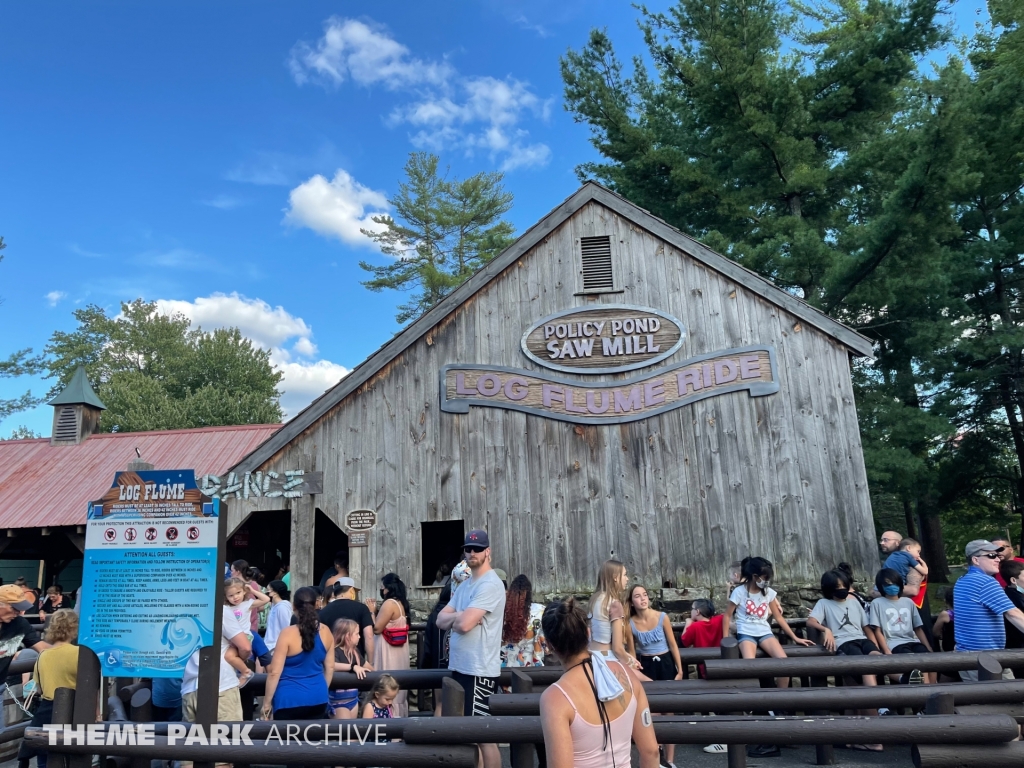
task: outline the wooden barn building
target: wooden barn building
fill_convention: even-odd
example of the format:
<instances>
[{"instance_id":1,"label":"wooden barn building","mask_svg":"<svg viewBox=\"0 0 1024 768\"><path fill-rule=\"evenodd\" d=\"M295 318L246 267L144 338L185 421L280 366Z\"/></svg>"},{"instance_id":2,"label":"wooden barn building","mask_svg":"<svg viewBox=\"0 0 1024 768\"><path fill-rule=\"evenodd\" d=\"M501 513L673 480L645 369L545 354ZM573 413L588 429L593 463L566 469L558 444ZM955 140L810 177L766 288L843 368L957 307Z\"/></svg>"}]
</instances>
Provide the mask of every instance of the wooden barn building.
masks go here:
<instances>
[{"instance_id":1,"label":"wooden barn building","mask_svg":"<svg viewBox=\"0 0 1024 768\"><path fill-rule=\"evenodd\" d=\"M208 491L230 498L229 527L241 531L253 516L288 516L293 586L316 582L335 548L348 548L350 573L372 594L378 577L393 569L407 582L412 597L427 598L439 570L451 567L459 556L464 530L488 529L495 563L511 576L525 572L538 592L590 591L602 560L620 558L635 578L655 589L722 585L729 562L753 553L773 560L779 582L816 583L821 573L844 559L861 572L874 572L877 552L850 373L850 356L873 353L868 340L599 185L587 183L447 298L396 336L241 461L230 478L211 478ZM260 495L269 480L297 485L300 471L317 480L307 493Z\"/></svg>"}]
</instances>

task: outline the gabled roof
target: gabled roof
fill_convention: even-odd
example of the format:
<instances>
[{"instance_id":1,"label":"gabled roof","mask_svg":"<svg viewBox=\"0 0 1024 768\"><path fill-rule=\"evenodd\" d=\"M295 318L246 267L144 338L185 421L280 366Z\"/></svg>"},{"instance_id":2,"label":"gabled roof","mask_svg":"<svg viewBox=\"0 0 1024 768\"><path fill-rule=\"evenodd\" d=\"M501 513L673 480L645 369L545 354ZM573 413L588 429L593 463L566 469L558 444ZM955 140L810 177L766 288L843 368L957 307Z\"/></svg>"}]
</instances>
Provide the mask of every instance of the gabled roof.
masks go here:
<instances>
[{"instance_id":1,"label":"gabled roof","mask_svg":"<svg viewBox=\"0 0 1024 768\"><path fill-rule=\"evenodd\" d=\"M195 469L197 477L206 474L223 475L237 462L279 429L280 424L214 427L167 431L95 434L77 445L51 445L49 438L0 441L0 529L67 526L85 524L88 502L100 498L109 487L117 471L124 470L139 449L142 459L160 469Z\"/></svg>"},{"instance_id":2,"label":"gabled roof","mask_svg":"<svg viewBox=\"0 0 1024 768\"><path fill-rule=\"evenodd\" d=\"M766 279L708 248L689 236L596 182L588 181L571 196L528 230L510 246L439 303L391 339L354 369L336 385L298 414L236 466L236 470L251 471L260 467L414 343L587 204L597 202L771 303L780 307L844 345L852 352L861 356L873 356L873 349L870 340L781 289Z\"/></svg>"},{"instance_id":3,"label":"gabled roof","mask_svg":"<svg viewBox=\"0 0 1024 768\"><path fill-rule=\"evenodd\" d=\"M100 400L93 389L87 378L84 366L79 365L67 386L47 404L54 406L61 405L86 404L101 410L106 410L105 406Z\"/></svg>"}]
</instances>

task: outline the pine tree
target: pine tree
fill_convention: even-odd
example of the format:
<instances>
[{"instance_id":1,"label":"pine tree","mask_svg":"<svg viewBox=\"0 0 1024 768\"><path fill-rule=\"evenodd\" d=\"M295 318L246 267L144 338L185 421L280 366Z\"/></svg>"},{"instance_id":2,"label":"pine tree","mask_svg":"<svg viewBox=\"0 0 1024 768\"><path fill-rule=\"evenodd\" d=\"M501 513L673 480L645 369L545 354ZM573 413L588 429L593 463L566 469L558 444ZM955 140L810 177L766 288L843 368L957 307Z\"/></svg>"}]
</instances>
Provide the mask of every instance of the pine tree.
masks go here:
<instances>
[{"instance_id":1,"label":"pine tree","mask_svg":"<svg viewBox=\"0 0 1024 768\"><path fill-rule=\"evenodd\" d=\"M397 219L389 215L374 216L372 220L384 230L361 230L393 261L380 267L362 260L360 266L372 274L372 278L362 283L369 290L377 292L387 289L413 292L409 300L398 307L397 322L403 324L429 310L513 241L514 230L511 224L500 218L512 208L512 195L503 189L503 174L482 172L464 180L450 179L439 174L439 158L433 154L411 153L405 167L406 179L400 184L398 194L388 201L395 209Z\"/></svg>"}]
</instances>

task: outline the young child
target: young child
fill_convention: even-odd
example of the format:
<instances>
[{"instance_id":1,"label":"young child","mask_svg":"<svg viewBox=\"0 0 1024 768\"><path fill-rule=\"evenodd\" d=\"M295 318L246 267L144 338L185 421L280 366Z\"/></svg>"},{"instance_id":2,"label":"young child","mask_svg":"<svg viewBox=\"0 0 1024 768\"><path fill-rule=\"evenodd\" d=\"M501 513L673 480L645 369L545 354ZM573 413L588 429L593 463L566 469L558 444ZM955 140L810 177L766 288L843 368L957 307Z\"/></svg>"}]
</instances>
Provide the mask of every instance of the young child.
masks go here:
<instances>
[{"instance_id":1,"label":"young child","mask_svg":"<svg viewBox=\"0 0 1024 768\"><path fill-rule=\"evenodd\" d=\"M774 574L771 562L761 557L747 557L742 562L742 575L745 582L733 590L723 620L723 636L728 634L731 620L735 614L737 638L743 658L754 658L759 647L771 657L785 658L786 654L782 646L773 634L769 622L770 617L775 619L781 629L795 644L807 646L814 644L796 635L783 616L776 592L768 586ZM789 687L789 678L777 678L777 687Z\"/></svg>"},{"instance_id":2,"label":"young child","mask_svg":"<svg viewBox=\"0 0 1024 768\"><path fill-rule=\"evenodd\" d=\"M882 568L876 576L875 585L881 597L871 602L868 614L868 632L875 644L884 654L909 653L929 653L931 648L919 611L910 598L902 596L904 580L894 569ZM923 674L927 684L937 683L937 673L927 672ZM889 678L898 683L901 675L894 675Z\"/></svg>"},{"instance_id":3,"label":"young child","mask_svg":"<svg viewBox=\"0 0 1024 768\"><path fill-rule=\"evenodd\" d=\"M866 632L870 630L864 609L858 601L850 598L850 578L844 571L832 570L825 573L821 579L822 599L818 600L807 619L807 626L823 632L825 648L839 655L864 656L882 654L873 642L868 639ZM857 744L853 748L871 751L882 751L882 744ZM875 686L877 682L874 675L862 675L862 681L865 686ZM886 714L888 710L884 708L878 710L878 714ZM860 714L875 714L869 710L861 710Z\"/></svg>"},{"instance_id":4,"label":"young child","mask_svg":"<svg viewBox=\"0 0 1024 768\"><path fill-rule=\"evenodd\" d=\"M885 562L885 567L896 571L901 577L905 584L911 569L917 570L924 579L928 577L928 567L921 558L922 549L920 543L913 539L905 538L900 542L899 550L889 555Z\"/></svg>"},{"instance_id":5,"label":"young child","mask_svg":"<svg viewBox=\"0 0 1024 768\"><path fill-rule=\"evenodd\" d=\"M225 604L231 608L241 627L248 627L253 606L261 607L270 601L269 597L252 589L251 585L239 578L228 578L224 583ZM226 662L239 673L239 688L244 687L251 679L254 673L248 667L245 660L241 658L235 648L229 644L224 657ZM269 666L272 656L259 634L248 632L246 634L252 645L255 656L265 666Z\"/></svg>"},{"instance_id":6,"label":"young child","mask_svg":"<svg viewBox=\"0 0 1024 768\"><path fill-rule=\"evenodd\" d=\"M363 708L362 715L363 719L390 719L395 717L394 710L394 702L400 688L395 678L387 674L382 674L372 689L370 698ZM388 738L387 741L394 741L398 739Z\"/></svg>"},{"instance_id":7,"label":"young child","mask_svg":"<svg viewBox=\"0 0 1024 768\"><path fill-rule=\"evenodd\" d=\"M686 620L681 638L681 644L685 647L707 648L720 646L723 638L723 627L724 615L716 613L716 609L711 599L699 598L693 601L690 617ZM700 678L704 677L703 665L698 665L698 671Z\"/></svg>"},{"instance_id":8,"label":"young child","mask_svg":"<svg viewBox=\"0 0 1024 768\"><path fill-rule=\"evenodd\" d=\"M364 679L367 671L372 671L372 666L363 663L358 650L360 631L358 623L354 620L342 618L335 622L333 629L335 644L335 660L334 671L339 672L354 672L358 679ZM329 690L329 703L334 719L356 719L359 695L357 689Z\"/></svg>"}]
</instances>

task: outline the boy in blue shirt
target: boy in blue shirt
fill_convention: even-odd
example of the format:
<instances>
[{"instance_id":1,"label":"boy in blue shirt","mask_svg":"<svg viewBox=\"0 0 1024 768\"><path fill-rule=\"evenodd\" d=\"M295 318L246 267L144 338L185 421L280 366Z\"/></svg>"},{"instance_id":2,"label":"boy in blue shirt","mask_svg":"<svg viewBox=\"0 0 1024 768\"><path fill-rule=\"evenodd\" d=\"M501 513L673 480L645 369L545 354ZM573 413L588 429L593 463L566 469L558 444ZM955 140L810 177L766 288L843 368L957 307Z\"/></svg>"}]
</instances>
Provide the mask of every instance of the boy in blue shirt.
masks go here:
<instances>
[{"instance_id":1,"label":"boy in blue shirt","mask_svg":"<svg viewBox=\"0 0 1024 768\"><path fill-rule=\"evenodd\" d=\"M913 539L905 538L900 541L899 550L889 555L885 562L885 567L897 571L906 584L911 568L919 572L924 579L928 577L928 567L921 558L921 544Z\"/></svg>"}]
</instances>

